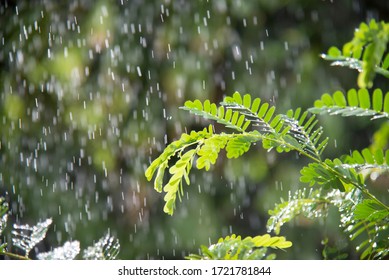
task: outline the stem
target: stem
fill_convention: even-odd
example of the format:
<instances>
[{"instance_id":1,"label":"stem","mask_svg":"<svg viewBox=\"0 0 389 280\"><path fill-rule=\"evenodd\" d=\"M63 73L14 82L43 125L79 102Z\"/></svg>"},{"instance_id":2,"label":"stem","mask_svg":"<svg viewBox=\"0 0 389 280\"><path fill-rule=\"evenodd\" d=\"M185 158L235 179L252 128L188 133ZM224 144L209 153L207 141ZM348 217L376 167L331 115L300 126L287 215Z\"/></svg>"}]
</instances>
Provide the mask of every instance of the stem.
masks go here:
<instances>
[{"instance_id":1,"label":"stem","mask_svg":"<svg viewBox=\"0 0 389 280\"><path fill-rule=\"evenodd\" d=\"M3 251L2 252L1 250L0 255L4 255L15 259L24 260L31 260L31 259L25 256L20 255L9 252Z\"/></svg>"},{"instance_id":2,"label":"stem","mask_svg":"<svg viewBox=\"0 0 389 280\"><path fill-rule=\"evenodd\" d=\"M342 182L343 181L346 183L351 184L358 189L366 196L373 200L378 204L389 212L389 207L378 199L365 188L359 184L353 181L348 178L343 178L343 176L335 169L328 165L324 162L319 162L324 165L325 165L327 169L334 173L338 178L342 178Z\"/></svg>"},{"instance_id":3,"label":"stem","mask_svg":"<svg viewBox=\"0 0 389 280\"><path fill-rule=\"evenodd\" d=\"M372 194L366 190L364 192L365 196L366 195L373 200L378 204L384 208L388 211L389 211L389 206L388 206L379 200Z\"/></svg>"},{"instance_id":4,"label":"stem","mask_svg":"<svg viewBox=\"0 0 389 280\"><path fill-rule=\"evenodd\" d=\"M317 163L318 163L325 166L325 168L335 174L338 178L342 178L342 180L346 183L351 184L355 187L359 189L364 195L373 200L383 208L389 211L389 206L385 204L378 199L365 188L357 183L347 178L346 179L335 169L330 166L324 162L319 158L312 155L306 152L302 149L299 149L299 147L294 146L284 141L282 141L282 137L281 139L268 139L274 142L276 142L281 145L285 145L286 146L292 150L298 151L301 154L308 158L309 158ZM260 139L267 139L266 136L261 135Z\"/></svg>"}]
</instances>

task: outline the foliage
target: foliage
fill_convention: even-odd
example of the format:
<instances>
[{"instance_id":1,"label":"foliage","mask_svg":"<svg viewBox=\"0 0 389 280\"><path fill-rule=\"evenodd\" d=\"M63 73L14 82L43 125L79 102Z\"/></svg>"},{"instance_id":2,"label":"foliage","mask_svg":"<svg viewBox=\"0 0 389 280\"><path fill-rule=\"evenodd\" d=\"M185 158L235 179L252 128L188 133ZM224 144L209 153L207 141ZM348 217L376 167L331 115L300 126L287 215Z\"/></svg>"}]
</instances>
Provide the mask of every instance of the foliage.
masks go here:
<instances>
[{"instance_id":1,"label":"foliage","mask_svg":"<svg viewBox=\"0 0 389 280\"><path fill-rule=\"evenodd\" d=\"M40 222L33 226L27 225L29 224L24 225L20 225L14 224L14 229L12 232L13 238L12 236L12 241L15 246L21 248L25 253L25 257L28 256L32 248L36 246L39 242L43 240L49 227L52 223L52 219L46 219L44 222Z\"/></svg>"},{"instance_id":2,"label":"foliage","mask_svg":"<svg viewBox=\"0 0 389 280\"><path fill-rule=\"evenodd\" d=\"M350 89L345 96L344 92L338 91L334 92L332 96L326 93L322 95L321 99L316 101L313 108L312 107L309 111L316 114L324 114L348 116L369 116L373 119L382 118L389 118L389 94L385 94L384 97L381 89L375 89L372 94L372 99L367 89Z\"/></svg>"},{"instance_id":3,"label":"foliage","mask_svg":"<svg viewBox=\"0 0 389 280\"><path fill-rule=\"evenodd\" d=\"M77 241L67 241L63 246L56 248L49 252L41 253L37 254L37 259L44 260L71 260L73 259L79 254L80 250L80 243Z\"/></svg>"},{"instance_id":4,"label":"foliage","mask_svg":"<svg viewBox=\"0 0 389 280\"><path fill-rule=\"evenodd\" d=\"M267 254L268 248L281 249L292 247L291 241L286 241L284 237L272 237L268 234L260 236L242 238L233 234L224 238L220 238L216 244L213 244L208 247L204 246L201 246L201 255L193 254L189 255L186 259L199 260L242 260L275 259L276 255L274 254Z\"/></svg>"},{"instance_id":5,"label":"foliage","mask_svg":"<svg viewBox=\"0 0 389 280\"><path fill-rule=\"evenodd\" d=\"M373 80L376 73L377 73L389 78L389 54L384 55L389 41L389 24L384 22L376 22L375 20L371 20L368 24L364 23L360 24L359 28L355 30L354 36L352 40L343 45L342 50L340 50L334 46L329 49L327 54L323 54L322 57L327 60L334 61L331 65L343 66L359 70L358 83L359 88L371 88L373 85Z\"/></svg>"},{"instance_id":6,"label":"foliage","mask_svg":"<svg viewBox=\"0 0 389 280\"><path fill-rule=\"evenodd\" d=\"M97 242L92 246L89 246L83 253L83 259L89 259L93 260L95 259L102 260L111 260L116 259L117 256L120 250L120 245L118 240L110 235L108 232L105 236L104 236Z\"/></svg>"},{"instance_id":7,"label":"foliage","mask_svg":"<svg viewBox=\"0 0 389 280\"><path fill-rule=\"evenodd\" d=\"M7 211L8 213L8 204L3 197L0 197L0 235L1 235L6 226L8 217Z\"/></svg>"},{"instance_id":8,"label":"foliage","mask_svg":"<svg viewBox=\"0 0 389 280\"><path fill-rule=\"evenodd\" d=\"M52 219L50 218L42 222L38 222L34 227L27 224L23 225L13 225L12 236L12 244L25 252L25 254L23 255L18 254L7 251L8 243L0 243L0 254L11 258L29 260L30 251L40 242L44 239L49 228L52 223ZM91 259L106 260L115 259L119 253L120 247L119 241L108 233L97 242L83 251L82 259ZM80 242L76 240L72 241L67 241L63 246L55 248L48 252L42 252L37 254L36 258L42 260L70 260L75 259L80 252ZM0 237L7 224L8 206L3 197L0 197L0 217L1 221L0 228Z\"/></svg>"},{"instance_id":9,"label":"foliage","mask_svg":"<svg viewBox=\"0 0 389 280\"><path fill-rule=\"evenodd\" d=\"M270 107L268 102L261 104L261 98L255 98L252 103L249 94L242 96L236 91L232 97L226 97L219 107L208 100L203 104L198 100L186 102L183 108L194 114L213 119L231 129L235 130L235 133L215 133L212 126L199 132L192 131L189 135L185 133L177 140L168 145L160 156L151 163L145 173L147 179L151 180L155 172L157 171L154 187L159 192L164 191L166 204L164 211L172 216L175 208L176 193L182 194L182 180L190 183L188 175L195 155L199 156L195 166L199 169L209 169L211 165L215 163L221 149L225 149L228 158L236 158L248 151L252 143L262 141L263 147L268 150L275 149L279 152L294 150L309 157L318 160L327 143L328 139L321 140L322 131L321 127L315 129L316 121L314 116L307 118L307 112L300 115L301 109L287 111L286 115L274 115L275 107ZM169 169L169 173L173 175L166 185L162 188L164 171L169 165L169 160L174 155L180 159ZM251 131L246 131L250 125L255 129Z\"/></svg>"},{"instance_id":10,"label":"foliage","mask_svg":"<svg viewBox=\"0 0 389 280\"><path fill-rule=\"evenodd\" d=\"M326 216L330 206L335 206L341 214L340 225L347 234L351 242L357 242L356 250L361 252L360 258L385 258L389 253L389 237L388 232L389 206L373 195L365 176L372 170L376 172L388 172L389 151L378 147L373 152L368 149L353 152L349 155L342 155L338 158L321 158L329 139L323 137L323 128L317 125L318 121L314 114L338 114L342 116L371 116L371 121L381 118L388 118L389 108L389 93L383 95L380 89L373 90L372 99L365 87L371 87L375 71L388 77L385 71L389 65L389 58L386 57L383 63L379 64L384 54L389 37L389 25L372 21L368 24L362 24L355 34L353 40L343 47L343 53L333 47L323 58L337 60L336 64L356 68L361 71L358 82L362 89L352 89L347 92L347 98L341 91L336 91L333 95L325 94L316 102L314 107L306 111L300 109L290 110L285 114L276 114L274 106L261 102L260 98L252 99L249 94L242 95L236 91L231 97L227 97L218 105L207 100L203 102L199 100L185 102L183 109L198 116L218 122L226 128L226 132L216 133L212 126L199 132L193 132L182 134L180 139L168 145L164 152L151 163L145 174L150 181L157 170L157 175L154 184L156 190L165 192L165 212L172 215L175 209L176 195L183 196L183 180L189 185L189 173L194 162L197 168L209 170L219 156L221 150L225 150L228 158L237 158L247 152L252 144L260 141L265 150L275 149L278 153L294 151L313 161L301 169L300 182L309 184L310 190L300 189L269 211L268 232L273 231L278 235L282 225L299 215L304 215L310 218ZM220 239L221 245L201 248L203 258L249 258L245 255L240 253L254 246L250 238L241 242L240 238ZM171 176L167 184L163 187L164 171L171 163L172 156L178 158L169 169ZM231 256L225 253L235 245L239 247ZM358 60L363 52L362 61ZM376 65L382 65L382 69Z\"/></svg>"},{"instance_id":11,"label":"foliage","mask_svg":"<svg viewBox=\"0 0 389 280\"><path fill-rule=\"evenodd\" d=\"M209 185L210 176L190 177L192 186L212 187L212 194L198 206L211 212L201 233L194 236L176 219L167 219L163 211L155 211L155 193L149 189L142 173L152 151L160 151L171 138L178 139L184 128L192 125L185 114L176 114L175 109L187 100L207 98L216 103L222 93L232 93L231 89L260 95L263 100L270 100L278 91L277 108L308 106L315 93L324 92L330 81L349 82L345 79L334 79L317 54L317 50L329 45L333 38L343 38L359 18L375 15L386 19L388 10L380 8L385 1L370 1L367 9L350 9L351 1L232 1L105 1L47 1L34 0L30 1L0 1L0 20L2 43L0 50L0 117L2 121L0 128L0 195L8 191L12 214L32 224L51 216L56 229L48 231L46 240L62 246L66 240L77 240L88 245L108 228L114 229L119 239L129 241L121 244L120 258L177 258L172 254L193 249L194 243L205 242L209 236L216 238L213 225L226 222L229 217L228 211L217 215L219 203L228 203L230 198L224 181L214 177ZM278 158L275 167L265 166L266 154L250 153L233 161L218 161L217 171L226 178L242 178L249 184L267 179L282 166L295 167L283 157ZM230 225L240 233L249 225L235 220ZM197 224L199 216L190 214L186 219L187 224ZM196 242L171 242L176 233L181 241L194 238ZM258 162L264 167L258 172L249 172ZM267 188L267 194L278 190ZM339 10L340 18L332 13Z\"/></svg>"},{"instance_id":12,"label":"foliage","mask_svg":"<svg viewBox=\"0 0 389 280\"><path fill-rule=\"evenodd\" d=\"M283 224L291 220L295 217L299 215L303 215L309 218L315 218L323 216L323 212L327 210L328 201L322 197L321 193L321 189L314 189L310 188L308 194L306 189L297 190L295 194L289 193L289 197L287 201L284 201L281 197L281 203L277 204L273 210L269 210L268 212L270 216L267 223L268 232L273 231L278 235Z\"/></svg>"}]
</instances>

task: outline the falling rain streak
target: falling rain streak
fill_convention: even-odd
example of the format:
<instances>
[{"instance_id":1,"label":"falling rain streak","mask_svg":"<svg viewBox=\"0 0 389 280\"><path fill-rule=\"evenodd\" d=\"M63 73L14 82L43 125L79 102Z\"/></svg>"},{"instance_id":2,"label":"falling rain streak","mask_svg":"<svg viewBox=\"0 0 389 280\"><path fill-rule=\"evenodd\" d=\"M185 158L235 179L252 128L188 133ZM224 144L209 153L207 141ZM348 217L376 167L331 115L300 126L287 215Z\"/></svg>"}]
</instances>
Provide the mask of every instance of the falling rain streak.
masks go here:
<instances>
[{"instance_id":1,"label":"falling rain streak","mask_svg":"<svg viewBox=\"0 0 389 280\"><path fill-rule=\"evenodd\" d=\"M317 53L346 31L340 24L353 26L354 18L364 14L356 0L352 5L330 1L290 5L275 1L197 1L98 1L78 0L59 4L54 1L1 1L0 11L0 196L6 197L11 209L9 216L19 224L35 221L47 221L49 240L34 252L65 245L77 252L77 245L68 240L79 240L82 247L95 243L108 231L121 242L120 258L139 259L185 258L185 254L198 252L199 246L215 243L220 236L234 233L255 235L265 233L267 212L275 203L275 191L283 191L297 185L295 158L281 158L273 151L266 153L253 145L245 157L227 161L223 153L209 172L193 172L189 178L193 187L184 187L182 202L177 203L174 216L170 217L163 212L164 198L143 175L147 166L170 143L178 139L183 132L189 133L211 123L189 115L180 108L186 100L207 99L218 102L235 91L246 92L285 109L306 106L329 86L343 82L334 77L330 78ZM343 149L342 123L334 127L334 149ZM316 232L307 231L303 237L312 246ZM366 13L369 17L381 12L378 3L376 8ZM341 18L335 18L333 10L344 11ZM304 248L298 248L289 256L296 257ZM317 258L317 254L309 255L301 254L305 258ZM302 227L311 222L300 220ZM212 123L218 133L219 124ZM166 170L165 180L172 170Z\"/></svg>"}]
</instances>

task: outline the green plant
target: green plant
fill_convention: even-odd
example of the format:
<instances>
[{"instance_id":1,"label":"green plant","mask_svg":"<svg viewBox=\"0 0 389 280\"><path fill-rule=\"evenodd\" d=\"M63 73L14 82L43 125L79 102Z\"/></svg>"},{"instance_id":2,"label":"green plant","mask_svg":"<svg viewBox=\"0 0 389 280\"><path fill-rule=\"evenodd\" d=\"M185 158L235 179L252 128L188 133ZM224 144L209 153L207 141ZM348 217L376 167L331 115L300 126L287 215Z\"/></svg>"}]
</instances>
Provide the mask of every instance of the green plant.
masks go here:
<instances>
[{"instance_id":1,"label":"green plant","mask_svg":"<svg viewBox=\"0 0 389 280\"><path fill-rule=\"evenodd\" d=\"M33 226L27 225L13 225L12 236L12 245L24 251L25 255L23 255L7 251L8 244L0 242L0 254L14 259L29 260L30 251L40 242L45 238L50 225L52 224L52 219L50 218L42 222L40 222ZM108 233L93 245L83 250L82 259L91 259L106 260L115 259L119 253L120 247L119 241ZM80 254L80 242L76 240L72 241L67 241L63 246L55 248L48 252L38 253L36 257L42 260L69 260L74 259ZM4 198L0 196L0 238L5 228L6 228L8 215L8 205Z\"/></svg>"},{"instance_id":2,"label":"green plant","mask_svg":"<svg viewBox=\"0 0 389 280\"><path fill-rule=\"evenodd\" d=\"M228 159L240 157L248 151L251 145L260 141L265 150L275 149L279 153L294 151L312 161L301 169L300 181L308 186L303 187L269 211L270 217L267 224L268 232L274 231L278 235L283 224L302 214L311 218L327 215L329 207L337 207L341 215L340 224L351 241L357 242L356 250L361 252L360 258L381 259L389 256L389 206L372 194L366 177L374 171L376 175L388 171L389 165L389 152L383 144L332 159L322 157L329 139L323 137L323 128L319 125L315 114L337 114L343 116L370 116L372 120L389 118L389 93L384 95L380 89L374 90L371 97L367 88L372 86L375 72L388 77L389 55L381 64L389 37L389 25L383 22L377 23L373 20L368 24L363 23L356 31L352 40L344 45L342 51L332 46L324 59L333 60L333 65L347 66L360 71L358 82L361 89L351 89L345 94L340 91L331 94L324 94L307 112L300 109L290 110L283 114L275 114L276 108L258 98L253 99L249 94L242 95L236 91L231 97L226 97L219 105L206 100L202 102L200 100L188 101L181 108L201 117L215 121L223 125L227 130L217 133L212 125L202 130L182 134L180 138L167 146L160 156L151 163L145 173L147 179L152 180L155 173L154 186L156 191L165 193L164 199L165 203L164 211L170 215L174 213L177 198L182 199L184 183L190 184L189 174L193 166L199 169L209 170L215 163L221 151L225 150ZM229 244L233 239L221 239L225 246L247 248L247 244L239 243ZM202 247L202 258L212 258L215 254L211 249ZM168 182L164 183L166 169L171 174ZM217 257L231 258L230 256L221 254ZM243 258L243 256L234 254L234 257ZM381 127L387 127L387 122Z\"/></svg>"},{"instance_id":3,"label":"green plant","mask_svg":"<svg viewBox=\"0 0 389 280\"><path fill-rule=\"evenodd\" d=\"M201 259L214 260L234 260L238 259L242 260L265 259L271 260L276 258L276 254L268 254L268 248L279 249L288 248L293 244L289 241L286 241L284 237L272 237L268 234L261 236L241 238L240 236L233 235L220 238L217 243L208 247L204 246L201 246L201 255L193 254L189 255L187 259L197 260Z\"/></svg>"},{"instance_id":4,"label":"green plant","mask_svg":"<svg viewBox=\"0 0 389 280\"><path fill-rule=\"evenodd\" d=\"M389 41L389 24L384 22L376 22L375 20L371 20L368 24L362 22L357 30L354 32L354 36L352 40L343 45L342 50L341 50L334 46L330 48L327 54L323 54L322 57L327 60L334 61L332 65L348 67L359 71L358 82L358 86L361 88L371 88L373 85L373 80L376 73L377 73L389 78L389 54L385 55L386 47Z\"/></svg>"}]
</instances>

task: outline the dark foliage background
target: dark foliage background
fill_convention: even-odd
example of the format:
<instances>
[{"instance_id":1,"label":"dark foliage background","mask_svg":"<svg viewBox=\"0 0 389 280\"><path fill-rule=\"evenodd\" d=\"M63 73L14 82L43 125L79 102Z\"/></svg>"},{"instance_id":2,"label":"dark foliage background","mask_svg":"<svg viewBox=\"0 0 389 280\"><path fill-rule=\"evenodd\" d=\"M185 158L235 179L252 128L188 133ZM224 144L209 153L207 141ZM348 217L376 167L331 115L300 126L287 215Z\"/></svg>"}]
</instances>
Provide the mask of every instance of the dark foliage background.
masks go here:
<instances>
[{"instance_id":1,"label":"dark foliage background","mask_svg":"<svg viewBox=\"0 0 389 280\"><path fill-rule=\"evenodd\" d=\"M108 1L75 0L62 2L42 0L38 1L2 1L0 5L0 191L10 203L12 212L11 222L34 224L41 219L53 217L54 223L45 242L37 250L46 251L71 239L79 240L83 247L89 246L109 229L120 241L122 248L119 257L125 259L143 259L182 258L191 252L196 252L199 245L217 241L218 237L233 233L244 235L264 234L268 210L283 196L298 186L299 169L306 163L294 154L285 156L254 149L240 159L219 161L211 173L195 172L186 198L179 204L173 218L162 213L163 199L144 178L144 169L163 149L166 143L176 139L182 132L200 128L204 123L177 109L188 99L210 99L216 102L235 91L251 94L276 104L279 112L298 107L308 108L322 93L356 87L356 73L345 69L333 68L318 56L332 45L342 45L349 40L359 23L371 19L388 20L389 2L377 0L311 1L306 0L208 1L161 0L155 1ZM301 218L280 233L295 243L291 250L279 253L278 258L309 259L321 258L322 240L326 235L332 245L342 249L346 245L334 214L319 223ZM332 118L320 119L331 141L327 150L329 156L368 146L374 130L369 121ZM378 78L375 85L387 90L387 84Z\"/></svg>"}]
</instances>

